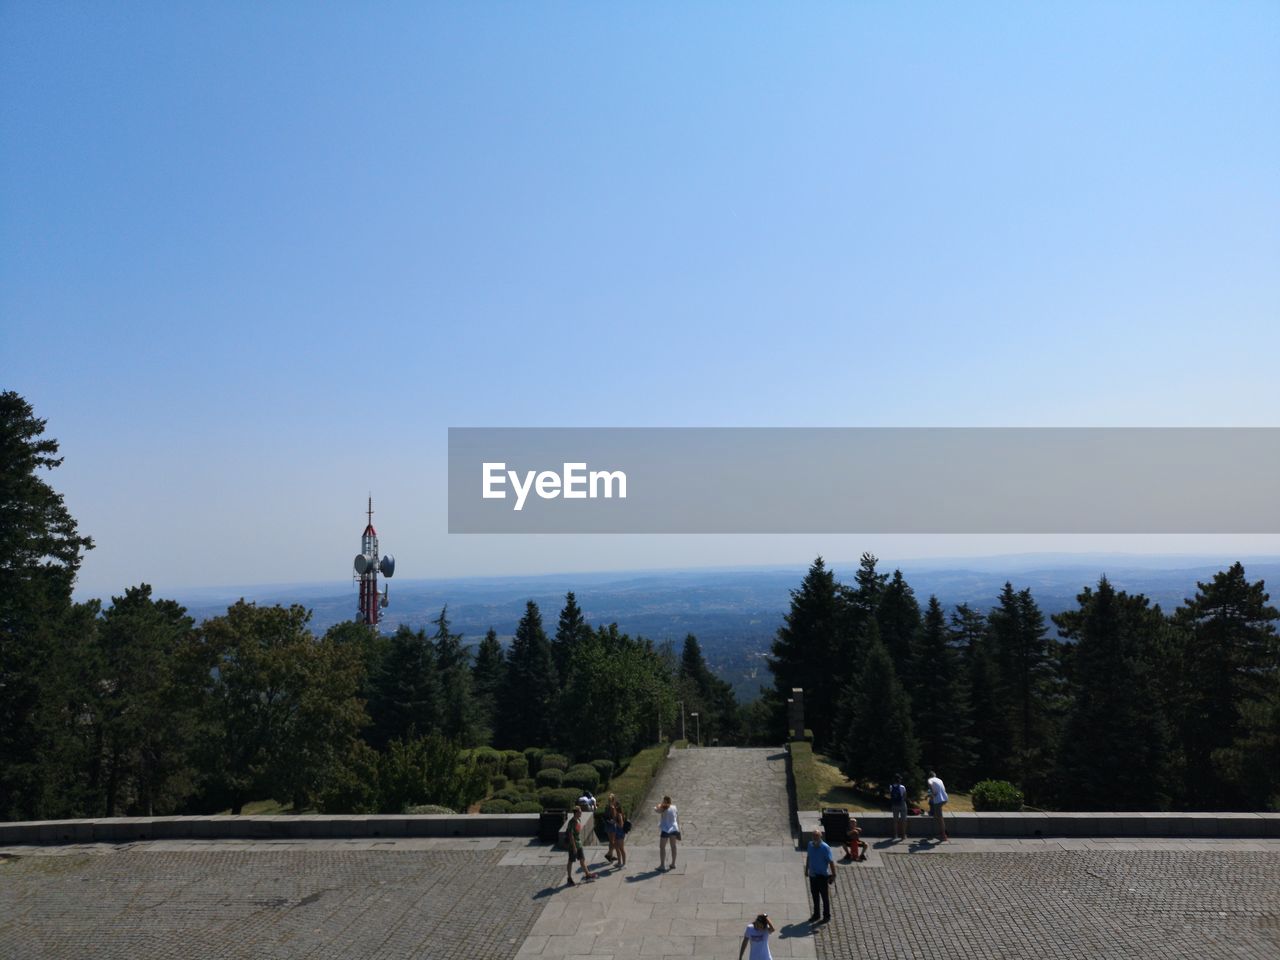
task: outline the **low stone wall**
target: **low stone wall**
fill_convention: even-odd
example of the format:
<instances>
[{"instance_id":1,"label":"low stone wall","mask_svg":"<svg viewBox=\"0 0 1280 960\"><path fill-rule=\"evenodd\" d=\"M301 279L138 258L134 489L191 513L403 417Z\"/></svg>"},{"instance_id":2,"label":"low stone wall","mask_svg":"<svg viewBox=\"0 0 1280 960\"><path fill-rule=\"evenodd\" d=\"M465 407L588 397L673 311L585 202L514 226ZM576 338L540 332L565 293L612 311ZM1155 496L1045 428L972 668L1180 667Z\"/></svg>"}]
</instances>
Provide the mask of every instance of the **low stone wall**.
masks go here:
<instances>
[{"instance_id":1,"label":"low stone wall","mask_svg":"<svg viewBox=\"0 0 1280 960\"><path fill-rule=\"evenodd\" d=\"M127 842L139 840L240 838L245 839L297 838L442 837L537 837L539 824L539 814L470 815L224 816L190 817L114 818L0 823L0 844L83 842Z\"/></svg>"},{"instance_id":2,"label":"low stone wall","mask_svg":"<svg viewBox=\"0 0 1280 960\"><path fill-rule=\"evenodd\" d=\"M1060 837L1135 838L1221 837L1226 838L1280 838L1280 813L1069 812L990 812L986 813L946 813L946 829L951 837L1016 838ZM893 835L891 814L852 811L865 838L888 837ZM934 822L930 816L908 816L908 837L922 838L934 835ZM802 837L821 825L820 810L797 811Z\"/></svg>"}]
</instances>

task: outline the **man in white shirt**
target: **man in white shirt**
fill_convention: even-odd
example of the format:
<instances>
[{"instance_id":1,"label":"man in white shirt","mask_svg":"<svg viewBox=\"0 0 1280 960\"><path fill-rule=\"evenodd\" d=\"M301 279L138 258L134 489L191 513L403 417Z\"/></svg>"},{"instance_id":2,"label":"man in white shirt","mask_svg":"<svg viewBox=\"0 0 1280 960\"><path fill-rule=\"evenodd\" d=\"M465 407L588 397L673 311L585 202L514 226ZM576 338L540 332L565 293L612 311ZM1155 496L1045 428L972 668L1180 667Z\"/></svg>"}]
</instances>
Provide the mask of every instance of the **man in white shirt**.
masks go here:
<instances>
[{"instance_id":1,"label":"man in white shirt","mask_svg":"<svg viewBox=\"0 0 1280 960\"><path fill-rule=\"evenodd\" d=\"M942 780L931 769L927 783L929 794L930 812L935 821L939 842L948 840L943 819L943 808L949 798Z\"/></svg>"}]
</instances>

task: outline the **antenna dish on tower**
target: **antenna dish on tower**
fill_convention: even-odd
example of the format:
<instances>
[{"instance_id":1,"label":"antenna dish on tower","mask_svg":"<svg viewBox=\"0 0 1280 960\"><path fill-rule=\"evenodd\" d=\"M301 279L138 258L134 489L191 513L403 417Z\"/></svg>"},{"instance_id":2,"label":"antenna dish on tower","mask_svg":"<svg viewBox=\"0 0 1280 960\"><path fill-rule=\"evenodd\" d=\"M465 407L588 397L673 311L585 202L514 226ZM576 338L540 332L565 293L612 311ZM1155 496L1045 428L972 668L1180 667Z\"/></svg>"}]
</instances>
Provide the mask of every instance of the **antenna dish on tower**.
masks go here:
<instances>
[{"instance_id":1,"label":"antenna dish on tower","mask_svg":"<svg viewBox=\"0 0 1280 960\"><path fill-rule=\"evenodd\" d=\"M370 566L370 560L365 554L357 554L354 560L354 566L355 572L359 575L364 575Z\"/></svg>"},{"instance_id":2,"label":"antenna dish on tower","mask_svg":"<svg viewBox=\"0 0 1280 960\"><path fill-rule=\"evenodd\" d=\"M395 561L394 556L390 555L383 556L379 565L379 569L382 575L389 578L393 576L395 568Z\"/></svg>"}]
</instances>

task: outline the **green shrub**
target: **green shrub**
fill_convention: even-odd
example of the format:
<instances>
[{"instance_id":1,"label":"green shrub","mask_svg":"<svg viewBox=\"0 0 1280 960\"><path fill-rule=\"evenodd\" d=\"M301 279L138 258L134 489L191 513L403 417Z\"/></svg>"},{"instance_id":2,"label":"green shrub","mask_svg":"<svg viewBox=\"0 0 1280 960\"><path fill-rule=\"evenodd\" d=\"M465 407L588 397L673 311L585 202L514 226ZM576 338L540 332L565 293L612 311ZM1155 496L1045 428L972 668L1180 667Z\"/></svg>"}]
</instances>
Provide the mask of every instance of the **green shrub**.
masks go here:
<instances>
[{"instance_id":1,"label":"green shrub","mask_svg":"<svg viewBox=\"0 0 1280 960\"><path fill-rule=\"evenodd\" d=\"M523 759L523 751L512 749L502 750L501 752L504 764L514 759L519 758Z\"/></svg>"},{"instance_id":2,"label":"green shrub","mask_svg":"<svg viewBox=\"0 0 1280 960\"><path fill-rule=\"evenodd\" d=\"M561 786L565 777L561 770L553 768L547 768L539 771L535 779L538 786L554 788Z\"/></svg>"},{"instance_id":3,"label":"green shrub","mask_svg":"<svg viewBox=\"0 0 1280 960\"><path fill-rule=\"evenodd\" d=\"M404 812L411 815L455 815L456 811L448 807L434 804L409 805Z\"/></svg>"},{"instance_id":4,"label":"green shrub","mask_svg":"<svg viewBox=\"0 0 1280 960\"><path fill-rule=\"evenodd\" d=\"M535 799L530 801L523 801L515 804L512 809L511 813L541 813L544 809L541 804Z\"/></svg>"},{"instance_id":5,"label":"green shrub","mask_svg":"<svg viewBox=\"0 0 1280 960\"><path fill-rule=\"evenodd\" d=\"M574 789L545 789L539 792L538 800L543 809L550 810L557 809L570 810L575 802L578 794Z\"/></svg>"},{"instance_id":6,"label":"green shrub","mask_svg":"<svg viewBox=\"0 0 1280 960\"><path fill-rule=\"evenodd\" d=\"M535 748L531 747L526 749L523 754L527 764L530 775L535 774L540 767L541 758L547 751L542 748Z\"/></svg>"},{"instance_id":7,"label":"green shrub","mask_svg":"<svg viewBox=\"0 0 1280 960\"><path fill-rule=\"evenodd\" d=\"M480 804L479 811L482 814L504 814L512 812L513 804L507 800L491 799Z\"/></svg>"},{"instance_id":8,"label":"green shrub","mask_svg":"<svg viewBox=\"0 0 1280 960\"><path fill-rule=\"evenodd\" d=\"M672 746L675 749L688 749L689 745L689 741L686 739L680 739L673 741Z\"/></svg>"},{"instance_id":9,"label":"green shrub","mask_svg":"<svg viewBox=\"0 0 1280 960\"><path fill-rule=\"evenodd\" d=\"M599 776L599 781L601 786L607 786L614 773L615 765L613 761L608 759L597 759L591 761L590 764L597 772Z\"/></svg>"},{"instance_id":10,"label":"green shrub","mask_svg":"<svg viewBox=\"0 0 1280 960\"><path fill-rule=\"evenodd\" d=\"M526 792L532 793L537 791L537 783L535 778L531 777L526 777L516 781L515 785Z\"/></svg>"},{"instance_id":11,"label":"green shrub","mask_svg":"<svg viewBox=\"0 0 1280 960\"><path fill-rule=\"evenodd\" d=\"M495 791L491 799L504 800L513 803L525 798L526 792L514 786L509 786L504 789Z\"/></svg>"},{"instance_id":12,"label":"green shrub","mask_svg":"<svg viewBox=\"0 0 1280 960\"><path fill-rule=\"evenodd\" d=\"M600 777L594 766L587 764L577 764L564 773L563 782L565 786L571 786L594 793L599 787Z\"/></svg>"},{"instance_id":13,"label":"green shrub","mask_svg":"<svg viewBox=\"0 0 1280 960\"><path fill-rule=\"evenodd\" d=\"M471 756L475 763L487 770L496 771L501 769L503 761L502 755L496 749L487 746L475 747L471 752Z\"/></svg>"},{"instance_id":14,"label":"green shrub","mask_svg":"<svg viewBox=\"0 0 1280 960\"><path fill-rule=\"evenodd\" d=\"M1024 803L1024 794L1012 783L1000 780L984 780L973 786L971 794L974 811L1020 811Z\"/></svg>"},{"instance_id":15,"label":"green shrub","mask_svg":"<svg viewBox=\"0 0 1280 960\"><path fill-rule=\"evenodd\" d=\"M569 765L569 758L561 754L555 753L545 753L541 758L539 767L539 771L547 769L557 769L563 771L567 769Z\"/></svg>"},{"instance_id":16,"label":"green shrub","mask_svg":"<svg viewBox=\"0 0 1280 960\"><path fill-rule=\"evenodd\" d=\"M495 792L506 788L508 784L508 777L502 774L494 774L490 779L490 783L491 787Z\"/></svg>"},{"instance_id":17,"label":"green shrub","mask_svg":"<svg viewBox=\"0 0 1280 960\"><path fill-rule=\"evenodd\" d=\"M789 745L791 763L790 767L795 791L796 810L817 810L821 808L819 794L816 764L811 743L792 740Z\"/></svg>"},{"instance_id":18,"label":"green shrub","mask_svg":"<svg viewBox=\"0 0 1280 960\"><path fill-rule=\"evenodd\" d=\"M643 802L651 783L666 759L667 745L659 745L641 750L627 764L623 772L614 778L610 786L629 816L633 816L639 804Z\"/></svg>"},{"instance_id":19,"label":"green shrub","mask_svg":"<svg viewBox=\"0 0 1280 960\"><path fill-rule=\"evenodd\" d=\"M507 777L513 781L517 781L529 777L529 763L522 755L506 760L505 769Z\"/></svg>"}]
</instances>

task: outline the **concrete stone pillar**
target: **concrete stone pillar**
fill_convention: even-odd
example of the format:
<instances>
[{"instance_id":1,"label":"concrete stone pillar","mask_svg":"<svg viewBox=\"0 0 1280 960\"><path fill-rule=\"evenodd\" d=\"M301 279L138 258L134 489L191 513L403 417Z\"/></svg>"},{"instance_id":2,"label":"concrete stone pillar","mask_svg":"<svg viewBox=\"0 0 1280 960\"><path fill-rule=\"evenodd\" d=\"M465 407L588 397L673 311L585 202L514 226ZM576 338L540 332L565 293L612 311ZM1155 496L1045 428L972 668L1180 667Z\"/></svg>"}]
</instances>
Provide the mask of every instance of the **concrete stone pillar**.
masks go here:
<instances>
[{"instance_id":1,"label":"concrete stone pillar","mask_svg":"<svg viewBox=\"0 0 1280 960\"><path fill-rule=\"evenodd\" d=\"M802 688L793 688L791 697L787 702L788 727L789 739L796 740L805 740L804 707L804 696Z\"/></svg>"}]
</instances>

